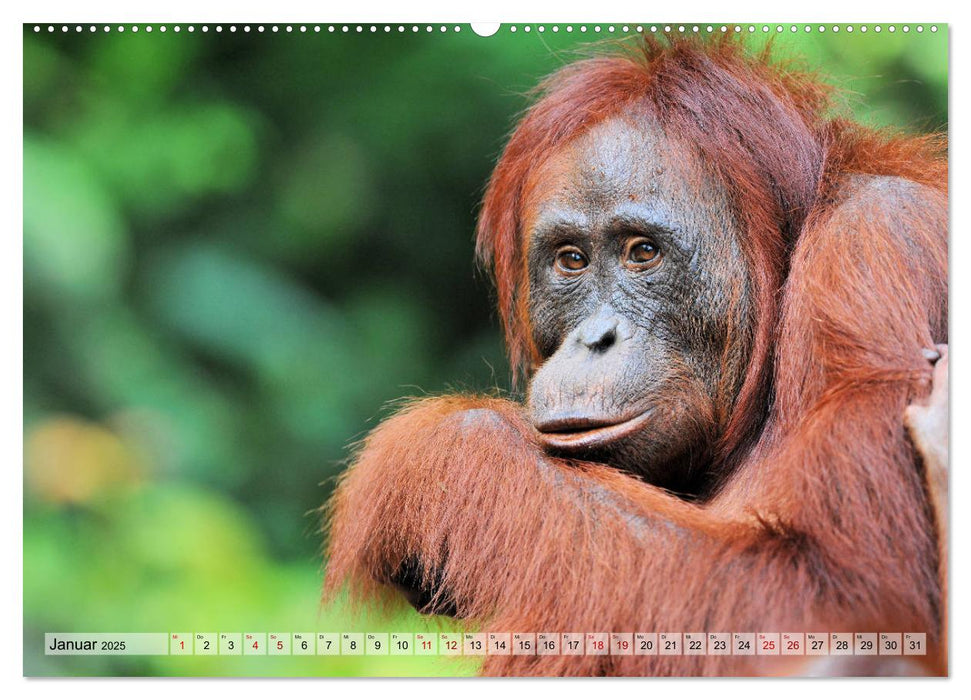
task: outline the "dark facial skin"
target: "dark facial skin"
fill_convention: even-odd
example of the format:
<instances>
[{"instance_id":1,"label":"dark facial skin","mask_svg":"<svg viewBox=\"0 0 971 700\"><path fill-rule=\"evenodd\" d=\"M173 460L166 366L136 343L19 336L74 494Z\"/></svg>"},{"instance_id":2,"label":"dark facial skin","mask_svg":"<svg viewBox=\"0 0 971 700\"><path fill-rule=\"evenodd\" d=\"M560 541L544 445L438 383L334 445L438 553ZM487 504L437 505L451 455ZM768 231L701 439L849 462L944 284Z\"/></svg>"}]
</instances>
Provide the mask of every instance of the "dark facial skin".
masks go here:
<instances>
[{"instance_id":1,"label":"dark facial skin","mask_svg":"<svg viewBox=\"0 0 971 700\"><path fill-rule=\"evenodd\" d=\"M528 237L529 302L535 342L544 361L530 381L528 409L546 450L553 454L600 461L643 476L649 482L688 494L698 491L706 464L740 387L746 360L750 327L749 276L739 244L739 229L724 190L684 144L669 138L656 124L642 116L622 115L604 122L562 147L533 174L525 208Z\"/></svg>"}]
</instances>

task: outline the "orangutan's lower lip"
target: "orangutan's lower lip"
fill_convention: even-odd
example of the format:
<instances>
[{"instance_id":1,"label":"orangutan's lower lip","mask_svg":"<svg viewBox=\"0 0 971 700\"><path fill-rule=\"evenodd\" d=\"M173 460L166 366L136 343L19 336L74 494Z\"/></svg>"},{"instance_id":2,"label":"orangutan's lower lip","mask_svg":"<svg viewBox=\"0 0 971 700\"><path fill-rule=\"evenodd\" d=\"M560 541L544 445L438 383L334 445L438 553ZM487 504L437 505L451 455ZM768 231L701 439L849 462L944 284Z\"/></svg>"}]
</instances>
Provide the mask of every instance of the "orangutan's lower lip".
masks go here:
<instances>
[{"instance_id":1,"label":"orangutan's lower lip","mask_svg":"<svg viewBox=\"0 0 971 700\"><path fill-rule=\"evenodd\" d=\"M640 430L650 420L650 410L617 423L600 424L596 421L585 421L592 426L586 429L583 421L575 421L578 425L578 429L573 429L568 422L563 422L563 427L555 426L554 430L542 430L538 432L540 444L545 448L571 452L585 451L604 446L626 437Z\"/></svg>"}]
</instances>

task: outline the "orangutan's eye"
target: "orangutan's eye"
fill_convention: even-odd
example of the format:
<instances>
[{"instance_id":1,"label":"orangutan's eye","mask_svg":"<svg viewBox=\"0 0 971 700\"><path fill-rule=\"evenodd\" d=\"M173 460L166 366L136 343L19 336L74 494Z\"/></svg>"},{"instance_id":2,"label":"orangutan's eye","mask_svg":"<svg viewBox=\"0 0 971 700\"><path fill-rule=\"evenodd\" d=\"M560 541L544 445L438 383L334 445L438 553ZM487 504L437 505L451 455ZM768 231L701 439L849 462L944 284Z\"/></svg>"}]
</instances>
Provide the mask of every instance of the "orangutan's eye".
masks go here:
<instances>
[{"instance_id":1,"label":"orangutan's eye","mask_svg":"<svg viewBox=\"0 0 971 700\"><path fill-rule=\"evenodd\" d=\"M560 274L573 275L583 271L589 264L585 255L577 248L573 246L565 246L557 251L555 262L556 269Z\"/></svg>"},{"instance_id":2,"label":"orangutan's eye","mask_svg":"<svg viewBox=\"0 0 971 700\"><path fill-rule=\"evenodd\" d=\"M629 269L640 271L651 269L661 262L661 251L656 245L646 238L635 238L630 243L627 248L625 255L624 263Z\"/></svg>"}]
</instances>

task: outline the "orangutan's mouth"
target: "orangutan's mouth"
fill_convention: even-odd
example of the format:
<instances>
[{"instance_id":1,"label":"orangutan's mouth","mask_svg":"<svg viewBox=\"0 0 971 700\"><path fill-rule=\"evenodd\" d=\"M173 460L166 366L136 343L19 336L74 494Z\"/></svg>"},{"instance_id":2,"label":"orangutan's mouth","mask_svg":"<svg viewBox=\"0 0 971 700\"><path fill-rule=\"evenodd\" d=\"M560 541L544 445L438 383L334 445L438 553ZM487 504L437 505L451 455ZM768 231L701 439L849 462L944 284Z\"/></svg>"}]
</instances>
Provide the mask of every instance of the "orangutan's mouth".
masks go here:
<instances>
[{"instance_id":1,"label":"orangutan's mouth","mask_svg":"<svg viewBox=\"0 0 971 700\"><path fill-rule=\"evenodd\" d=\"M641 430L650 419L651 411L646 411L629 418L617 420L586 417L571 417L548 420L536 426L538 431L540 444L546 449L559 451L574 452L586 451L606 446Z\"/></svg>"}]
</instances>

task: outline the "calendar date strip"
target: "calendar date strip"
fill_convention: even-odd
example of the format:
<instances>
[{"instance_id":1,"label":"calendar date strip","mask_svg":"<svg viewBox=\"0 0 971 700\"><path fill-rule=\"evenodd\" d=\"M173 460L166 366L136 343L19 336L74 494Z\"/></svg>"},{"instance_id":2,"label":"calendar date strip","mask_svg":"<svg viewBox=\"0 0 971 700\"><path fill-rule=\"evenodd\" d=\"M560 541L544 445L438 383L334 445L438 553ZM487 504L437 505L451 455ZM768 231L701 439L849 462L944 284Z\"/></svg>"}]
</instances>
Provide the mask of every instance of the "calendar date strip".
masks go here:
<instances>
[{"instance_id":1,"label":"calendar date strip","mask_svg":"<svg viewBox=\"0 0 971 700\"><path fill-rule=\"evenodd\" d=\"M619 633L596 632L548 633L481 632L477 633L319 632L181 633L45 633L45 655L285 656L480 656L515 655L707 656L919 656L926 655L926 633L772 632L741 633L737 632Z\"/></svg>"}]
</instances>

